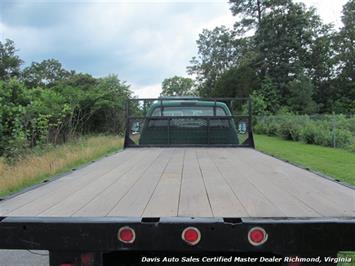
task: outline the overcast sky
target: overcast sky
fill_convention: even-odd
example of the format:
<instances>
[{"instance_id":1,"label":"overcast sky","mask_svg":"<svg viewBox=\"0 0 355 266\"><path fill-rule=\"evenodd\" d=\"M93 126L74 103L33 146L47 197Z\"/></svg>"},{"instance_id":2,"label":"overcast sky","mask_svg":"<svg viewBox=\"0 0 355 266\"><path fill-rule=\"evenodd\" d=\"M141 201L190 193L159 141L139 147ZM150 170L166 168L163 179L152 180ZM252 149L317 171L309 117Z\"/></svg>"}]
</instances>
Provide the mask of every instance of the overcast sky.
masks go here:
<instances>
[{"instance_id":1,"label":"overcast sky","mask_svg":"<svg viewBox=\"0 0 355 266\"><path fill-rule=\"evenodd\" d=\"M227 1L217 0L122 0L92 0L88 1L80 0L30 0L26 1L6 0L0 0L0 26L1 42L7 38L14 40L20 56L28 66L32 61L39 61L50 58L58 59L68 69L89 73L97 77L109 74L118 74L119 78L128 82L137 96L152 97L158 96L160 89L160 85L163 79L175 75L186 76L186 68L192 56L196 55L196 46L195 42L203 28L212 29L216 26L223 25L232 26L234 19L231 15ZM334 23L337 27L341 26L340 18L342 7L347 0L301 0L308 5L316 7L323 20L328 23Z\"/></svg>"}]
</instances>

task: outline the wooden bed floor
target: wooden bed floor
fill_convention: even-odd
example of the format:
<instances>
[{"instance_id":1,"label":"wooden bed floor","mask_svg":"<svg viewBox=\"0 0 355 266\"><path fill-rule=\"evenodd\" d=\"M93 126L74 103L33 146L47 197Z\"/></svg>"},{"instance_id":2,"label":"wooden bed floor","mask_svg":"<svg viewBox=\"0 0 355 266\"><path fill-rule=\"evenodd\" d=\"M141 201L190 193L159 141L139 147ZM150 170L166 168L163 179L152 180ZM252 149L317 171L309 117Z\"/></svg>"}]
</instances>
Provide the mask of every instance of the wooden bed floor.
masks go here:
<instances>
[{"instance_id":1,"label":"wooden bed floor","mask_svg":"<svg viewBox=\"0 0 355 266\"><path fill-rule=\"evenodd\" d=\"M355 217L355 190L341 185L252 149L244 148L141 148L137 149L131 148L101 160L48 183L9 199L0 202L0 216L51 216L62 217L73 216L96 217L107 216L162 217L180 216L199 217Z\"/></svg>"}]
</instances>

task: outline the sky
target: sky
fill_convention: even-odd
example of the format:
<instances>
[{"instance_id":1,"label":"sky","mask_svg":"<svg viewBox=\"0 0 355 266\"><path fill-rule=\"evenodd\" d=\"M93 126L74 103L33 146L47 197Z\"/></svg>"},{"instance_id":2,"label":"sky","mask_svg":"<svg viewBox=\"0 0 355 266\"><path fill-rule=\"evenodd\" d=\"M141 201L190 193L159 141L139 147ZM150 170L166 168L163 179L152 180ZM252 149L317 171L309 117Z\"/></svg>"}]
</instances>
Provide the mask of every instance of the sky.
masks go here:
<instances>
[{"instance_id":1,"label":"sky","mask_svg":"<svg viewBox=\"0 0 355 266\"><path fill-rule=\"evenodd\" d=\"M163 79L176 75L187 76L186 69L191 58L197 54L196 41L203 28L212 29L217 26L224 25L231 27L235 20L231 14L227 0L26 0L0 0L0 40L3 41L8 38L14 41L19 55L25 62L25 66L50 58L58 59L63 65L67 69L88 73L96 77L100 77L116 73L121 80L127 81L135 95L142 97L155 97L159 95ZM335 27L341 27L341 9L347 0L296 0L315 7L325 23L334 23Z\"/></svg>"}]
</instances>

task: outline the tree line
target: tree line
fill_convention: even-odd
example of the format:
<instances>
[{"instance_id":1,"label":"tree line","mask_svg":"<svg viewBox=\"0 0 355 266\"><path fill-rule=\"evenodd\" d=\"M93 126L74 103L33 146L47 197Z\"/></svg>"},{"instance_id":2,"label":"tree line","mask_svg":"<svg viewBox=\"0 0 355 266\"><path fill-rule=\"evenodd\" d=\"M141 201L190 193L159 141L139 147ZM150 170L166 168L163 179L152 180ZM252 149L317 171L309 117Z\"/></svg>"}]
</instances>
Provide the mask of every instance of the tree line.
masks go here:
<instances>
[{"instance_id":1,"label":"tree line","mask_svg":"<svg viewBox=\"0 0 355 266\"><path fill-rule=\"evenodd\" d=\"M194 86L181 90L176 84L172 86L167 82L163 82L163 95L175 89L175 94L192 94L209 97L245 97L252 96L256 113L260 114L284 112L291 112L300 114L315 113L355 113L355 0L350 0L344 5L341 18L343 25L338 31L330 24L324 24L317 13L315 8L308 8L302 3L297 3L292 0L230 0L230 9L236 21L232 29L223 26L219 26L212 30L203 30L197 41L198 54L192 59L188 68L188 73L195 76Z\"/></svg>"},{"instance_id":2,"label":"tree line","mask_svg":"<svg viewBox=\"0 0 355 266\"><path fill-rule=\"evenodd\" d=\"M0 156L12 158L22 153L27 149L46 144L57 144L65 142L83 134L102 133L120 133L124 127L124 113L126 100L132 95L128 85L115 75L109 75L98 79L86 73L78 73L72 70L66 70L58 60L50 59L39 62L34 62L29 66L22 69L23 61L17 54L14 42L10 40L6 40L0 43Z\"/></svg>"},{"instance_id":3,"label":"tree line","mask_svg":"<svg viewBox=\"0 0 355 266\"><path fill-rule=\"evenodd\" d=\"M316 113L355 113L355 0L350 0L344 5L341 18L343 25L338 31L331 24L324 24L314 8L307 8L304 4L288 0L230 0L230 10L236 21L232 29L221 25L212 30L203 30L197 41L198 53L191 61L187 69L194 79L175 76L164 80L162 84L162 95L196 95L206 97L252 97L256 114L275 114L281 112L290 112L299 114ZM21 153L26 149L45 144L56 144L65 142L82 134L99 133L118 133L124 129L124 112L126 100L133 96L129 86L115 75L97 78L87 74L65 69L58 60L48 59L23 67L24 61L18 56L14 41L6 40L0 43L0 156L11 157Z\"/></svg>"}]
</instances>

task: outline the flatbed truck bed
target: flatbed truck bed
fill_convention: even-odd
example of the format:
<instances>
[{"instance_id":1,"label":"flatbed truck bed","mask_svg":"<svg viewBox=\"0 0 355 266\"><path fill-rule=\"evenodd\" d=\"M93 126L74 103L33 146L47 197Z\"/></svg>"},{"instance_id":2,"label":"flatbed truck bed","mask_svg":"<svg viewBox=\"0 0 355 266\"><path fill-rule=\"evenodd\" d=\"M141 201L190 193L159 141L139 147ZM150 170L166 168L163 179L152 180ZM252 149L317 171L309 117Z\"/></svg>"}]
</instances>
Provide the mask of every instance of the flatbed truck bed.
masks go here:
<instances>
[{"instance_id":1,"label":"flatbed truck bed","mask_svg":"<svg viewBox=\"0 0 355 266\"><path fill-rule=\"evenodd\" d=\"M176 256L271 256L288 257L303 256L308 257L327 256L336 257L338 251L355 251L355 192L353 188L255 150L252 131L251 100L247 102L248 115L232 115L234 99L211 99L179 98L175 100L160 98L156 99L133 99L127 103L124 150L83 167L0 201L0 249L20 249L49 250L51 266L151 265L139 260L144 256L151 258L153 265L168 265L155 263L154 258L167 255ZM323 261L321 265L334 264L330 261ZM278 264L288 266L288 260Z\"/></svg>"},{"instance_id":2,"label":"flatbed truck bed","mask_svg":"<svg viewBox=\"0 0 355 266\"><path fill-rule=\"evenodd\" d=\"M355 217L355 190L332 181L305 170L249 148L186 148L130 148L82 168L62 177L9 199L0 202L0 216L63 217L102 217L109 216L132 217L285 217Z\"/></svg>"}]
</instances>

